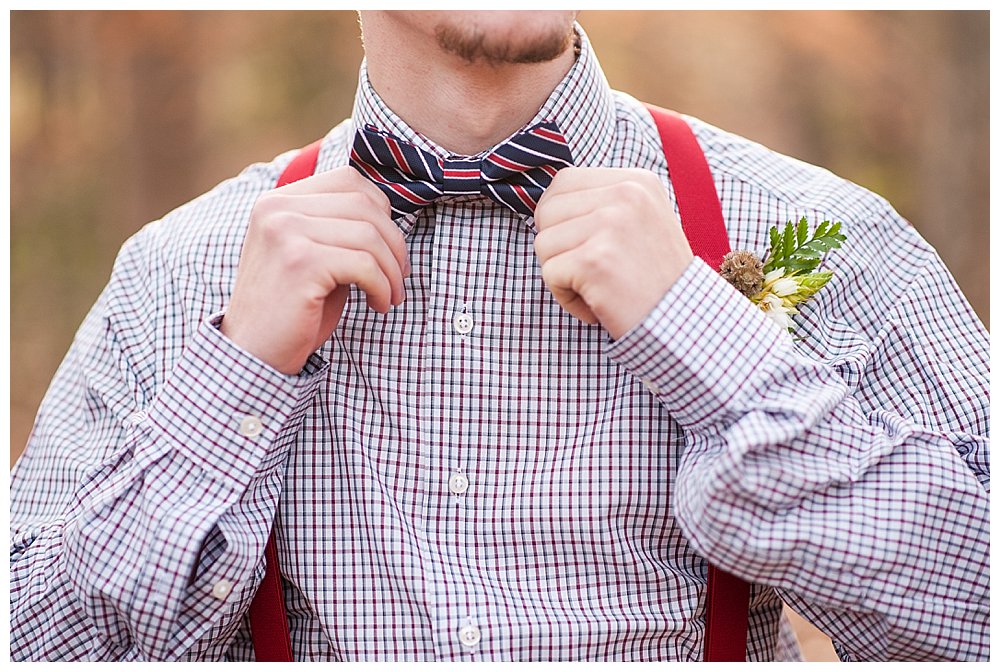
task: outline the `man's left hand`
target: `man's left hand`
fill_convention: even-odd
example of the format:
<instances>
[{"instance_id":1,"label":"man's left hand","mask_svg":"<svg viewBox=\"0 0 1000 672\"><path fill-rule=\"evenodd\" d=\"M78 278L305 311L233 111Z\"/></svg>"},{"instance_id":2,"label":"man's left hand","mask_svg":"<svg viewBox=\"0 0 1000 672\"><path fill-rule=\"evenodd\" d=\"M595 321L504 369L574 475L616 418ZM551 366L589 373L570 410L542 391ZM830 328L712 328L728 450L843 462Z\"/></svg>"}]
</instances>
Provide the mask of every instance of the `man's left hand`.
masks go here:
<instances>
[{"instance_id":1,"label":"man's left hand","mask_svg":"<svg viewBox=\"0 0 1000 672\"><path fill-rule=\"evenodd\" d=\"M693 254L676 216L666 190L654 172L638 169L592 168L565 168L559 171L540 200L535 212L536 235L534 246L541 263L543 279L559 303L570 313L588 324L599 323L617 340L649 314L693 259Z\"/></svg>"}]
</instances>

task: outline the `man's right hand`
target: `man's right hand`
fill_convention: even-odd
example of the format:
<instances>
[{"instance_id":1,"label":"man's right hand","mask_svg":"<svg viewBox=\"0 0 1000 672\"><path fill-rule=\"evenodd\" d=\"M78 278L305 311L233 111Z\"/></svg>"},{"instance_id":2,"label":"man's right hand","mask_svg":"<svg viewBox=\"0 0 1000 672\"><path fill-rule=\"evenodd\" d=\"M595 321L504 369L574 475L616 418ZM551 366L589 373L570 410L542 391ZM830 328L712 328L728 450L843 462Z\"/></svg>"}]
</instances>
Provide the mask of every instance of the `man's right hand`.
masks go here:
<instances>
[{"instance_id":1,"label":"man's right hand","mask_svg":"<svg viewBox=\"0 0 1000 672\"><path fill-rule=\"evenodd\" d=\"M403 235L390 218L390 202L380 190L351 167L342 167L297 181L264 194L255 202L241 255L232 297L220 330L235 343L282 373L297 374L311 355L330 337L340 320L350 285L355 284L366 294L368 307L382 313L405 300L403 281L411 272Z\"/></svg>"}]
</instances>

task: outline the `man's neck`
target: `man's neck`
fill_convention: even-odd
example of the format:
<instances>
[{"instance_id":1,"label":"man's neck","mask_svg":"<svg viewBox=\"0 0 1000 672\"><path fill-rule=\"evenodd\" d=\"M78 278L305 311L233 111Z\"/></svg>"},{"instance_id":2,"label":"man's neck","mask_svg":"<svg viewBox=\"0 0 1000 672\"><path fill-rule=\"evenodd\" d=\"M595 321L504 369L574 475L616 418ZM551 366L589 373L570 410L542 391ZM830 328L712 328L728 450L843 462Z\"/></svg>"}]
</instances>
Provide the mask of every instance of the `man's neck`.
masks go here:
<instances>
[{"instance_id":1,"label":"man's neck","mask_svg":"<svg viewBox=\"0 0 1000 672\"><path fill-rule=\"evenodd\" d=\"M473 155L496 145L529 122L573 65L575 57L572 45L555 60L543 63L494 66L486 63L469 63L457 56L442 51L425 40L397 40L391 45L377 43L390 37L389 31L365 31L368 77L374 89L384 101L408 126L447 151L462 155Z\"/></svg>"}]
</instances>

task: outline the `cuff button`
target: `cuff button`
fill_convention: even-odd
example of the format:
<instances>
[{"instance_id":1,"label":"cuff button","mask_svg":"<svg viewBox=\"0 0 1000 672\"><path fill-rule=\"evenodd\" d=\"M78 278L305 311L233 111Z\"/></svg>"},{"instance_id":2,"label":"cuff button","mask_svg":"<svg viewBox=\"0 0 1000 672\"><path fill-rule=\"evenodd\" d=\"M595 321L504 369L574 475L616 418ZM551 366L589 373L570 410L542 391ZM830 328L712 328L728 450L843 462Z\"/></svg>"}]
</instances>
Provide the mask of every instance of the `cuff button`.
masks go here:
<instances>
[{"instance_id":1,"label":"cuff button","mask_svg":"<svg viewBox=\"0 0 1000 672\"><path fill-rule=\"evenodd\" d=\"M263 429L263 424L259 417L253 416L246 416L241 421L239 427L239 433L244 436L250 438L256 437L262 433Z\"/></svg>"},{"instance_id":2,"label":"cuff button","mask_svg":"<svg viewBox=\"0 0 1000 672\"><path fill-rule=\"evenodd\" d=\"M221 600L229 596L232 590L233 586L232 582L225 580L220 580L213 585L211 593L214 597Z\"/></svg>"}]
</instances>

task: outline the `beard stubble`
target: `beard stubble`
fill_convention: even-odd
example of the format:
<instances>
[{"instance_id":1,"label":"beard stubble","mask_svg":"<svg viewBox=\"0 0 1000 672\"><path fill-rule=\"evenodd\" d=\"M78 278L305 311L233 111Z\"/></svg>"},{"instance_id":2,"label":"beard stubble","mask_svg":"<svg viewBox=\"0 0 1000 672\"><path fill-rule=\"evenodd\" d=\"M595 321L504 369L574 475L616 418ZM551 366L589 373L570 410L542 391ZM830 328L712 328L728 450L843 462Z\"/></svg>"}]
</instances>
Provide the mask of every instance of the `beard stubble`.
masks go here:
<instances>
[{"instance_id":1,"label":"beard stubble","mask_svg":"<svg viewBox=\"0 0 1000 672\"><path fill-rule=\"evenodd\" d=\"M439 45L443 50L456 55L469 63L484 62L489 65L526 64L540 63L552 61L568 49L573 38L574 31L571 26L563 33L552 31L541 33L533 38L518 43L493 39L482 28L476 27L471 28L442 23L435 28L435 36Z\"/></svg>"}]
</instances>

